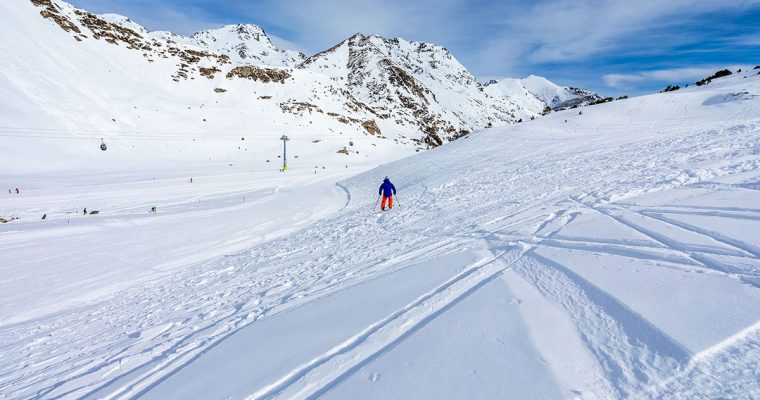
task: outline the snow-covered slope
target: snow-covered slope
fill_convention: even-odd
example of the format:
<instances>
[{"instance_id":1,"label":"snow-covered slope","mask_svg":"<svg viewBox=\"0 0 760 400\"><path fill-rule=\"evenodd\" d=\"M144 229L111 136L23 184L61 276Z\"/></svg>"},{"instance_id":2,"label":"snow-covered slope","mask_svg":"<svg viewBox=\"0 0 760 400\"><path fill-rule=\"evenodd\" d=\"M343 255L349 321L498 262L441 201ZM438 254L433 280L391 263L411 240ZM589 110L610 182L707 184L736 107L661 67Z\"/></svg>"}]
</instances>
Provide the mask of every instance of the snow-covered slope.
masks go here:
<instances>
[{"instance_id":1,"label":"snow-covered slope","mask_svg":"<svg viewBox=\"0 0 760 400\"><path fill-rule=\"evenodd\" d=\"M491 399L760 398L760 148L760 77L751 72L714 80L710 85L602 104L583 111L566 110L532 121L478 132L434 150L388 164L332 185L328 179L306 187L310 174L214 175L189 184L173 177L113 183L126 177L118 174L80 177L80 185L63 187L43 181L6 201L14 209L56 210L47 220L25 218L0 226L3 260L0 294L0 393L7 398L288 399L486 398ZM387 174L399 190L394 210L380 214L376 209L377 184ZM58 205L97 200L104 213L98 216L67 215ZM141 276L140 282L115 293L113 276ZM163 202L156 216L143 211L155 200ZM280 232L275 239L257 238L268 230ZM224 256L204 257L203 253L219 248ZM239 201L243 192L256 198L250 204ZM296 233L288 229L295 221L304 224ZM255 237L255 247L236 246Z\"/></svg>"},{"instance_id":2,"label":"snow-covered slope","mask_svg":"<svg viewBox=\"0 0 760 400\"><path fill-rule=\"evenodd\" d=\"M545 78L533 75L531 75L520 80L522 84L525 88L554 109L568 108L575 105L583 105L596 100L600 99L599 95L583 89L568 87L563 87L555 84Z\"/></svg>"},{"instance_id":3,"label":"snow-covered slope","mask_svg":"<svg viewBox=\"0 0 760 400\"><path fill-rule=\"evenodd\" d=\"M509 97L517 94L524 95L530 99L534 97L540 101L544 106L547 106L553 110L559 110L569 108L576 106L584 106L593 103L602 99L599 95L584 89L560 86L543 77L532 75L521 79L509 79L493 80L486 83L486 92L495 96L505 96ZM534 103L531 107L535 107Z\"/></svg>"},{"instance_id":4,"label":"snow-covered slope","mask_svg":"<svg viewBox=\"0 0 760 400\"><path fill-rule=\"evenodd\" d=\"M520 93L486 93L467 70L444 48L430 44L356 34L334 48L304 60L303 54L276 48L261 28L251 25L231 25L186 37L164 32L150 32L126 17L111 14L95 15L58 0L27 0L0 3L2 36L15 39L1 42L0 108L6 147L12 156L0 158L0 167L18 171L49 169L64 165L68 168L86 169L95 164L114 169L170 160L193 163L256 160L261 168L278 155L282 133L301 143L300 159L312 167L322 160L355 163L357 159L386 161L444 143L486 126L498 126L539 115L544 107ZM110 146L107 154L97 151L101 138ZM245 146L241 138L256 137L257 146Z\"/></svg>"},{"instance_id":5,"label":"snow-covered slope","mask_svg":"<svg viewBox=\"0 0 760 400\"><path fill-rule=\"evenodd\" d=\"M551 105L526 88L521 79L516 79L504 78L506 79L494 80L490 80L484 84L484 91L494 97L515 97L522 98L522 102L531 110L539 110L542 114L547 106L551 108Z\"/></svg>"}]
</instances>

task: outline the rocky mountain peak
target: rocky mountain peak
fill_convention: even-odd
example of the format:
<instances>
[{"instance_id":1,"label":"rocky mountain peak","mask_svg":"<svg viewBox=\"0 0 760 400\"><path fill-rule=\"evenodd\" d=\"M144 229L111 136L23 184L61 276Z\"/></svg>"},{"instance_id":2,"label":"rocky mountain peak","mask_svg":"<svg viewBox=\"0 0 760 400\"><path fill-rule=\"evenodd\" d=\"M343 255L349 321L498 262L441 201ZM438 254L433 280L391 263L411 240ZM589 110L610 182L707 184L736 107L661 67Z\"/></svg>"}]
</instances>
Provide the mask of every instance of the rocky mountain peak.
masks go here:
<instances>
[{"instance_id":1,"label":"rocky mountain peak","mask_svg":"<svg viewBox=\"0 0 760 400\"><path fill-rule=\"evenodd\" d=\"M231 25L227 25L217 28L201 31L194 34L192 38L200 42L236 39L242 42L256 41L268 46L273 46L271 41L263 29L256 25L250 24L235 24Z\"/></svg>"},{"instance_id":2,"label":"rocky mountain peak","mask_svg":"<svg viewBox=\"0 0 760 400\"><path fill-rule=\"evenodd\" d=\"M301 63L306 57L302 54L295 51L278 49L261 27L251 24L234 24L199 32L189 38L190 43L217 52L225 53L234 61L241 63L248 63L261 64L280 67L286 66L291 67Z\"/></svg>"},{"instance_id":3,"label":"rocky mountain peak","mask_svg":"<svg viewBox=\"0 0 760 400\"><path fill-rule=\"evenodd\" d=\"M346 39L346 41L355 42L365 40L369 37L359 32L358 32Z\"/></svg>"}]
</instances>

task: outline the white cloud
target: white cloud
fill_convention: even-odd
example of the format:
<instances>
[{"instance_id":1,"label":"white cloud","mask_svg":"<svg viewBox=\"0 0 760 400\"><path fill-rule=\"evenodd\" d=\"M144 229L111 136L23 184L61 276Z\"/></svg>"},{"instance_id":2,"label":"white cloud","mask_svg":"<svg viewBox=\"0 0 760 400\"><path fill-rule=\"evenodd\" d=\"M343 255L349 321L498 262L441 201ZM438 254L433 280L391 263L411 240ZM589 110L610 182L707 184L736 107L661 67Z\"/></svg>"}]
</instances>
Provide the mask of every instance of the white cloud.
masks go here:
<instances>
[{"instance_id":1,"label":"white cloud","mask_svg":"<svg viewBox=\"0 0 760 400\"><path fill-rule=\"evenodd\" d=\"M620 89L624 89L629 87L633 84L644 81L647 79L643 74L605 74L602 78L607 86Z\"/></svg>"},{"instance_id":2,"label":"white cloud","mask_svg":"<svg viewBox=\"0 0 760 400\"><path fill-rule=\"evenodd\" d=\"M607 86L618 89L627 89L632 87L639 83L644 82L679 83L696 81L706 77L721 69L727 68L733 71L740 69L752 68L747 65L712 65L702 67L665 69L646 71L629 74L608 74L601 77Z\"/></svg>"}]
</instances>

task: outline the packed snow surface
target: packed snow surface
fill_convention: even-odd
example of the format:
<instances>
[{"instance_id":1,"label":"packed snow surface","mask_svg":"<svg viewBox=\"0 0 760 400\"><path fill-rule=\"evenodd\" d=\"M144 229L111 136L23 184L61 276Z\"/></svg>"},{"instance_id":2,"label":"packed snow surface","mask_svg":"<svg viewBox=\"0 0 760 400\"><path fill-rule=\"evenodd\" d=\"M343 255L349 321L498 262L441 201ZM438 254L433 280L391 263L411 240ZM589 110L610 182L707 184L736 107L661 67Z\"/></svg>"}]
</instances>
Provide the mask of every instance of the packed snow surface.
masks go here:
<instances>
[{"instance_id":1,"label":"packed snow surface","mask_svg":"<svg viewBox=\"0 0 760 400\"><path fill-rule=\"evenodd\" d=\"M21 217L0 227L0 395L4 398L288 399L491 398L760 398L760 78L736 76L713 81L709 86L636 98L561 113L505 128L486 129L442 147L369 170L369 163L355 169L332 165L316 174L310 167L282 173L250 170L243 166L205 165L180 170L172 167L68 176L0 175L0 182L23 186L21 193L3 195L2 212ZM399 193L394 210L381 213L376 205L378 184L388 174ZM81 215L83 206L102 211L97 215Z\"/></svg>"}]
</instances>

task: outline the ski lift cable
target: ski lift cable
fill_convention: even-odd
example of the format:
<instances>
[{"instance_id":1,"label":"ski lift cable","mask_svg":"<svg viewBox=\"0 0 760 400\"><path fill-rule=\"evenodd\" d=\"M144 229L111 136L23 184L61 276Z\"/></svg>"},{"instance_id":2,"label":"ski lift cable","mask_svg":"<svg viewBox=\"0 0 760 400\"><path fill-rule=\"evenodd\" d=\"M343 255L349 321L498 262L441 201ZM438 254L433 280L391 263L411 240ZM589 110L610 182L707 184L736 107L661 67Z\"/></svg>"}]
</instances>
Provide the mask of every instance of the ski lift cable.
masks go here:
<instances>
[{"instance_id":1,"label":"ski lift cable","mask_svg":"<svg viewBox=\"0 0 760 400\"><path fill-rule=\"evenodd\" d=\"M0 126L0 132L10 134L16 133L20 134L25 133L37 133L46 134L50 133L57 134L69 134L78 132L87 133L109 133L123 135L129 135L133 134L138 135L153 135L170 136L179 135L184 137L195 135L228 135L232 136L239 135L251 135L251 131L241 132L219 131L173 131L151 130L110 130L88 129L49 128L25 127L4 127ZM278 130L277 133L258 135L254 135L259 137L266 136L279 137L282 130ZM329 136L340 135L339 131L331 134L313 134L310 136Z\"/></svg>"},{"instance_id":2,"label":"ski lift cable","mask_svg":"<svg viewBox=\"0 0 760 400\"><path fill-rule=\"evenodd\" d=\"M0 127L0 133L11 135L27 135L32 134L51 135L71 135L77 132L88 133L113 133L122 136L132 135L141 136L174 137L174 136L187 137L192 137L195 135L203 135L226 136L237 138L252 134L251 131L240 132L222 131L202 131L198 132L184 131L155 131L135 130L129 131L125 130L121 131L89 130L84 129L76 130L45 128L6 128ZM342 133L336 132L327 134L325 133L308 133L304 132L304 136L338 137ZM283 130L277 130L276 132L268 133L255 134L253 135L259 137L266 136L277 137L281 136ZM295 132L291 129L290 132Z\"/></svg>"},{"instance_id":3,"label":"ski lift cable","mask_svg":"<svg viewBox=\"0 0 760 400\"><path fill-rule=\"evenodd\" d=\"M179 137L117 137L110 137L108 141L125 142L221 142L238 143L240 139L236 139L221 137L197 137L193 138L187 137L183 138ZM19 139L30 139L69 140L82 140L89 141L98 139L98 137L53 136L49 135L9 135L0 133L0 137L11 137ZM292 139L298 142L314 142L317 136L310 136L301 138L296 137ZM261 139L277 139L273 136L260 137L256 136L249 139L250 143L261 143ZM328 142L343 142L344 138L322 137L317 140Z\"/></svg>"},{"instance_id":4,"label":"ski lift cable","mask_svg":"<svg viewBox=\"0 0 760 400\"><path fill-rule=\"evenodd\" d=\"M240 141L241 137L247 137L233 134L217 135L206 133L195 136L191 135L141 134L121 134L110 136L108 140L146 140L169 141ZM63 132L8 132L0 130L0 137L29 138L42 138L71 140L91 140L100 138L99 136L87 135L79 135ZM306 133L302 135L296 134L293 140L346 140L338 134L318 134ZM280 135L265 134L252 134L249 132L245 135L251 140L270 138L272 139L279 138ZM366 137L357 139L363 141L374 139L371 137Z\"/></svg>"}]
</instances>

